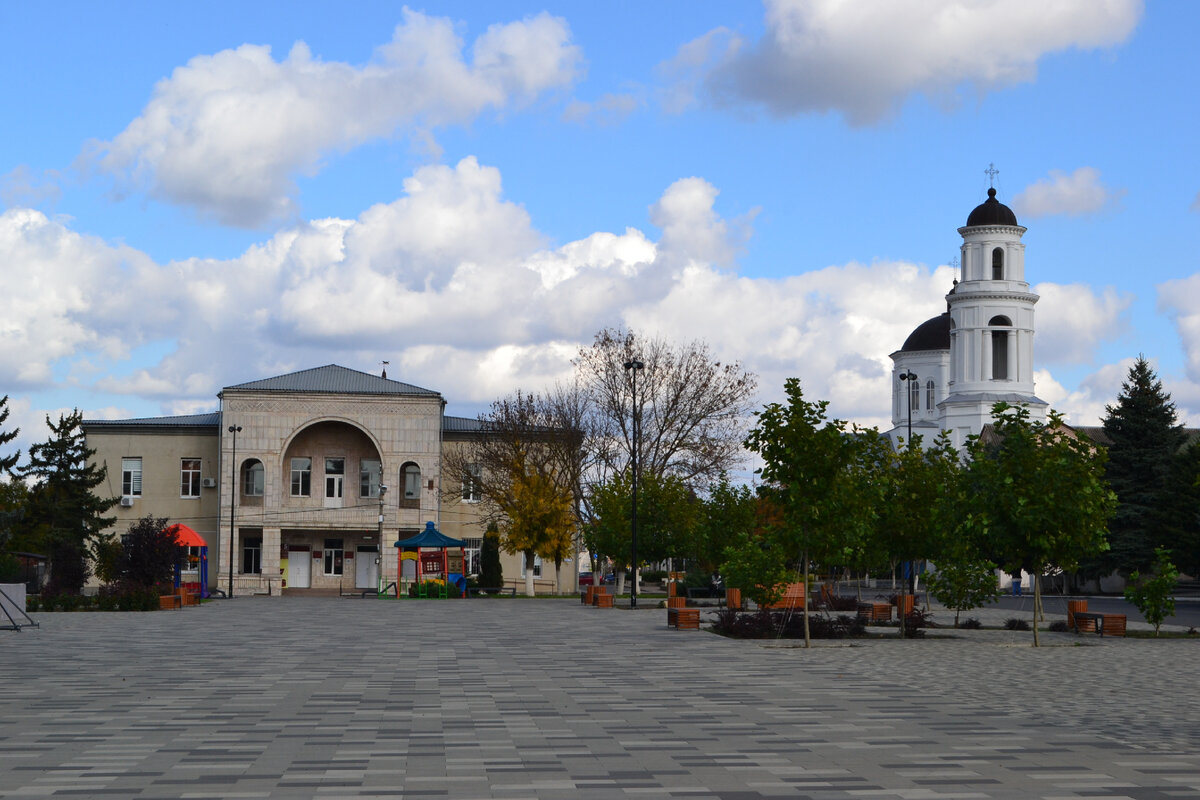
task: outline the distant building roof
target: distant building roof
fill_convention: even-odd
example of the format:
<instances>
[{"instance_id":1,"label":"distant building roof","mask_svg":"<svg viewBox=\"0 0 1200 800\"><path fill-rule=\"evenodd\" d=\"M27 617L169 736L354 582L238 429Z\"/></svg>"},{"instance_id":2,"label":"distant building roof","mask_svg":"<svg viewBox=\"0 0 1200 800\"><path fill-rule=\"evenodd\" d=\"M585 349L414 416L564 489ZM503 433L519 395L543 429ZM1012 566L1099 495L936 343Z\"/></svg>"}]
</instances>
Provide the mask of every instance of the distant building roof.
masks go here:
<instances>
[{"instance_id":1,"label":"distant building roof","mask_svg":"<svg viewBox=\"0 0 1200 800\"><path fill-rule=\"evenodd\" d=\"M85 419L82 424L86 428L101 429L108 428L113 429L127 427L151 429L176 429L182 432L187 429L206 428L211 428L215 431L220 427L220 412L211 412L202 414L175 416L123 419L115 420Z\"/></svg>"},{"instance_id":2,"label":"distant building roof","mask_svg":"<svg viewBox=\"0 0 1200 800\"><path fill-rule=\"evenodd\" d=\"M441 393L333 364L226 387L223 391L246 391L292 393L315 393L381 395L402 395L439 397Z\"/></svg>"}]
</instances>

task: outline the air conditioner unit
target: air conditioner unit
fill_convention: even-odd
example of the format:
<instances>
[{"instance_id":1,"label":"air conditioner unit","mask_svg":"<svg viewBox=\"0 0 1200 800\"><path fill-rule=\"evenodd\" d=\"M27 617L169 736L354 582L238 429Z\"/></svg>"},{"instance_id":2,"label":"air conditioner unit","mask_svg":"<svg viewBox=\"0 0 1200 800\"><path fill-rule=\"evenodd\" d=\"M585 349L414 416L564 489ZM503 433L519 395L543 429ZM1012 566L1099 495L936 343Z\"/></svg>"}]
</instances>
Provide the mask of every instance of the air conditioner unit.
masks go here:
<instances>
[{"instance_id":1,"label":"air conditioner unit","mask_svg":"<svg viewBox=\"0 0 1200 800\"><path fill-rule=\"evenodd\" d=\"M134 502L134 498L130 496L124 496L120 498L120 506L124 508L129 508L133 507Z\"/></svg>"},{"instance_id":2,"label":"air conditioner unit","mask_svg":"<svg viewBox=\"0 0 1200 800\"><path fill-rule=\"evenodd\" d=\"M217 484L216 479L212 478L203 478L201 482L202 487L207 488L215 488Z\"/></svg>"}]
</instances>

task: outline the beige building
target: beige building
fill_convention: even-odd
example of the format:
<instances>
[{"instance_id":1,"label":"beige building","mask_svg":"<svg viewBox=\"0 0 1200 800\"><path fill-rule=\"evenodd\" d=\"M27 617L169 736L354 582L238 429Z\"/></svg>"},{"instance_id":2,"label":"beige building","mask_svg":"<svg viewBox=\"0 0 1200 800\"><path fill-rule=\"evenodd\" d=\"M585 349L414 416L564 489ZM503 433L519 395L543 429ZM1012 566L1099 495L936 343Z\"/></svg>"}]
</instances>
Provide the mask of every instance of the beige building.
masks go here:
<instances>
[{"instance_id":1,"label":"beige building","mask_svg":"<svg viewBox=\"0 0 1200 800\"><path fill-rule=\"evenodd\" d=\"M401 561L395 543L418 533L430 522L448 537L466 540L465 573L477 574L481 538L476 489L468 482L443 492L443 453L481 434L478 420L445 416L445 399L435 391L333 365L223 388L218 412L200 415L122 420L85 420L83 428L96 462L107 466L111 494L121 498L113 534L123 532L132 521L150 514L190 526L207 541L209 588L237 594L357 593L414 578L417 561ZM506 585L523 585L522 559L501 553ZM554 591L552 564L536 582L539 592Z\"/></svg>"}]
</instances>

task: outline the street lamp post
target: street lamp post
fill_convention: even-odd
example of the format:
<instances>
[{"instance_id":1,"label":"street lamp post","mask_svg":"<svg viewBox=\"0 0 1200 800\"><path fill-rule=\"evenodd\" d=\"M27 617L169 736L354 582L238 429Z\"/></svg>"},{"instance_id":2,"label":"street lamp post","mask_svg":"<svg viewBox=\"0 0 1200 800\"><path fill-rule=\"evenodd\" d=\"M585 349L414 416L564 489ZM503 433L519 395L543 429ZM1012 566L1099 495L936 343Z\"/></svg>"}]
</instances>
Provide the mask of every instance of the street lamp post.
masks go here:
<instances>
[{"instance_id":1,"label":"street lamp post","mask_svg":"<svg viewBox=\"0 0 1200 800\"><path fill-rule=\"evenodd\" d=\"M639 460L638 455L640 447L640 436L639 411L636 392L636 377L639 371L644 368L644 364L640 360L635 359L624 362L624 369L631 373L632 389L632 435L633 441L631 465L632 469L632 503L631 526L631 553L632 571L631 594L631 609L637 609L638 572L637 547L637 513Z\"/></svg>"},{"instance_id":2,"label":"street lamp post","mask_svg":"<svg viewBox=\"0 0 1200 800\"><path fill-rule=\"evenodd\" d=\"M235 529L235 517L236 495L238 489L237 478L236 443L238 433L242 431L242 427L237 425L229 425L228 430L233 436L232 444L231 469L231 494L230 527L229 568L229 589L228 594L229 598L233 598L234 551Z\"/></svg>"},{"instance_id":3,"label":"street lamp post","mask_svg":"<svg viewBox=\"0 0 1200 800\"><path fill-rule=\"evenodd\" d=\"M914 391L919 392L918 376L909 369L899 376L900 381L907 382L906 391L908 396L907 407L908 412L906 449L910 449L912 445L912 400ZM912 595L915 581L914 566L913 562L906 562L908 591L909 595ZM906 609L899 606L907 600L898 602L898 613L900 624L901 638L906 637Z\"/></svg>"},{"instance_id":4,"label":"street lamp post","mask_svg":"<svg viewBox=\"0 0 1200 800\"><path fill-rule=\"evenodd\" d=\"M907 381L911 383L905 388L909 399L907 403L908 413L907 428L908 438L906 442L906 447L911 447L912 441L912 405L913 387L918 387L916 391L919 391L918 376L910 370L907 370L898 377L902 381Z\"/></svg>"},{"instance_id":5,"label":"street lamp post","mask_svg":"<svg viewBox=\"0 0 1200 800\"><path fill-rule=\"evenodd\" d=\"M383 572L383 539L384 519L385 509L384 500L387 490L387 486L382 483L382 463L381 466L381 482L379 488L378 544L377 559L376 558L377 570L377 595L382 595L384 583Z\"/></svg>"}]
</instances>

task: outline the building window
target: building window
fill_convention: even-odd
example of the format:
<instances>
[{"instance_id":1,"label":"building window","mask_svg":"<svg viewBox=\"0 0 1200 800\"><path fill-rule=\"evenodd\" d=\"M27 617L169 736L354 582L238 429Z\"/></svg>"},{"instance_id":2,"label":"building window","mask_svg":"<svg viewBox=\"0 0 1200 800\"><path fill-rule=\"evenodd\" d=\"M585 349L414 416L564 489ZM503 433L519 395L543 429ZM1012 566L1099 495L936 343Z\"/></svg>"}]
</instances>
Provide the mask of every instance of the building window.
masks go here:
<instances>
[{"instance_id":1,"label":"building window","mask_svg":"<svg viewBox=\"0 0 1200 800\"><path fill-rule=\"evenodd\" d=\"M464 564L465 574L469 576L478 576L480 571L480 556L483 538L465 538L464 555Z\"/></svg>"},{"instance_id":2,"label":"building window","mask_svg":"<svg viewBox=\"0 0 1200 800\"><path fill-rule=\"evenodd\" d=\"M991 334L992 358L992 380L1007 380L1009 376L1008 343L1009 332L1005 330L993 330ZM1006 317L1001 315L992 318L989 322L989 326L998 327L1011 327L1011 321Z\"/></svg>"},{"instance_id":3,"label":"building window","mask_svg":"<svg viewBox=\"0 0 1200 800\"><path fill-rule=\"evenodd\" d=\"M200 487L201 459L181 459L181 498L196 498L200 496Z\"/></svg>"},{"instance_id":4,"label":"building window","mask_svg":"<svg viewBox=\"0 0 1200 800\"><path fill-rule=\"evenodd\" d=\"M918 411L920 407L920 385L919 380L915 379L909 381L909 393L910 411Z\"/></svg>"},{"instance_id":5,"label":"building window","mask_svg":"<svg viewBox=\"0 0 1200 800\"><path fill-rule=\"evenodd\" d=\"M1004 262L1004 253L1002 248L996 247L992 252L992 280L1002 280L1004 277L1003 260Z\"/></svg>"},{"instance_id":6,"label":"building window","mask_svg":"<svg viewBox=\"0 0 1200 800\"><path fill-rule=\"evenodd\" d=\"M344 463L344 459L340 458L325 458L325 482L326 486L325 497L329 499L339 498L343 498Z\"/></svg>"},{"instance_id":7,"label":"building window","mask_svg":"<svg viewBox=\"0 0 1200 800\"><path fill-rule=\"evenodd\" d=\"M403 493L400 503L401 507L420 508L421 488L421 474L420 467L412 462L408 462L401 468L401 477Z\"/></svg>"},{"instance_id":8,"label":"building window","mask_svg":"<svg viewBox=\"0 0 1200 800\"><path fill-rule=\"evenodd\" d=\"M462 501L470 503L475 503L480 502L482 489L481 482L482 470L479 464L473 463L467 465L462 485Z\"/></svg>"},{"instance_id":9,"label":"building window","mask_svg":"<svg viewBox=\"0 0 1200 800\"><path fill-rule=\"evenodd\" d=\"M343 574L343 540L340 538L328 538L324 540L324 574L328 576L339 576Z\"/></svg>"},{"instance_id":10,"label":"building window","mask_svg":"<svg viewBox=\"0 0 1200 800\"><path fill-rule=\"evenodd\" d=\"M244 471L243 494L250 497L260 497L264 495L265 477L265 468L261 461L254 460L247 464Z\"/></svg>"},{"instance_id":11,"label":"building window","mask_svg":"<svg viewBox=\"0 0 1200 800\"><path fill-rule=\"evenodd\" d=\"M262 536L258 537L243 537L242 542L242 574L262 574L261 562Z\"/></svg>"},{"instance_id":12,"label":"building window","mask_svg":"<svg viewBox=\"0 0 1200 800\"><path fill-rule=\"evenodd\" d=\"M378 498L381 481L381 462L376 459L360 459L360 496L368 498Z\"/></svg>"},{"instance_id":13,"label":"building window","mask_svg":"<svg viewBox=\"0 0 1200 800\"><path fill-rule=\"evenodd\" d=\"M307 497L311 495L311 485L312 459L307 457L291 458L290 468L291 472L291 495L295 497Z\"/></svg>"},{"instance_id":14,"label":"building window","mask_svg":"<svg viewBox=\"0 0 1200 800\"><path fill-rule=\"evenodd\" d=\"M934 382L930 378L926 384L926 410L933 410L935 403L935 393Z\"/></svg>"},{"instance_id":15,"label":"building window","mask_svg":"<svg viewBox=\"0 0 1200 800\"><path fill-rule=\"evenodd\" d=\"M121 495L126 496L142 496L142 459L138 457L122 459L122 484Z\"/></svg>"},{"instance_id":16,"label":"building window","mask_svg":"<svg viewBox=\"0 0 1200 800\"><path fill-rule=\"evenodd\" d=\"M534 559L533 576L539 579L542 575L542 565L541 556L535 555ZM520 561L521 565L521 571L520 578L525 579L527 571L525 556L522 554Z\"/></svg>"},{"instance_id":17,"label":"building window","mask_svg":"<svg viewBox=\"0 0 1200 800\"><path fill-rule=\"evenodd\" d=\"M181 572L186 573L198 573L201 556L201 547L197 546L188 546L184 548L185 553L181 565Z\"/></svg>"}]
</instances>

